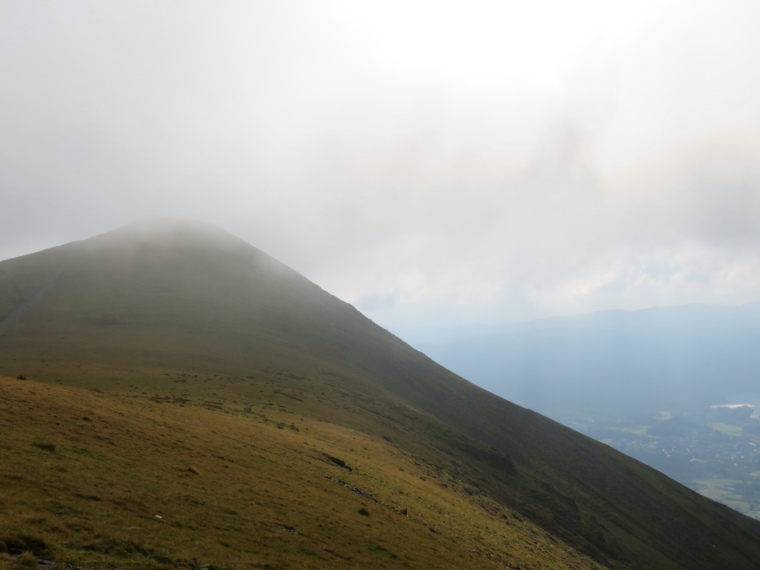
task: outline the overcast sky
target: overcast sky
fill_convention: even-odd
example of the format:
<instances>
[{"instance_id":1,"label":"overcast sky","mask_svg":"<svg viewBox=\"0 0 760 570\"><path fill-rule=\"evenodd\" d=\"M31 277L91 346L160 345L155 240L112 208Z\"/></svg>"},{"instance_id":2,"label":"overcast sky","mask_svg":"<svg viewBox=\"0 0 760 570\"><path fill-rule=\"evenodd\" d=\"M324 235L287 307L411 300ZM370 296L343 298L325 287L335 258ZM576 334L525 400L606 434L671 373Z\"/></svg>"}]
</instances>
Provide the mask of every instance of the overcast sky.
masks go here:
<instances>
[{"instance_id":1,"label":"overcast sky","mask_svg":"<svg viewBox=\"0 0 760 570\"><path fill-rule=\"evenodd\" d=\"M0 260L100 233L143 217L194 218L216 223L269 253L404 337L423 327L481 322L509 322L544 316L689 303L744 303L760 299L760 6L755 1L448 1L444 0L94 1L0 0Z\"/></svg>"}]
</instances>

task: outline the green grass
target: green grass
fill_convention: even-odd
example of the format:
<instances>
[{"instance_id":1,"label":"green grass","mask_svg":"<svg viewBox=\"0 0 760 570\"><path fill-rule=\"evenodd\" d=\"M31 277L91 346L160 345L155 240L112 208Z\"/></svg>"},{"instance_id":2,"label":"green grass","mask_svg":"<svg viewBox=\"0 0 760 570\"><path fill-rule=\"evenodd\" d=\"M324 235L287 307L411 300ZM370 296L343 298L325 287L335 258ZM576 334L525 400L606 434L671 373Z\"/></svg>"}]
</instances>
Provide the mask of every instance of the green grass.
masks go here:
<instances>
[{"instance_id":1,"label":"green grass","mask_svg":"<svg viewBox=\"0 0 760 570\"><path fill-rule=\"evenodd\" d=\"M740 497L736 497L734 498L729 498L725 500L725 503L740 512L747 513L750 509L750 505L747 501L742 501Z\"/></svg>"},{"instance_id":2,"label":"green grass","mask_svg":"<svg viewBox=\"0 0 760 570\"><path fill-rule=\"evenodd\" d=\"M705 487L699 491L701 495L717 501L721 501L725 499L731 494L730 491L723 489L715 487Z\"/></svg>"},{"instance_id":3,"label":"green grass","mask_svg":"<svg viewBox=\"0 0 760 570\"><path fill-rule=\"evenodd\" d=\"M9 543L26 535L42 543L37 554L79 566L137 568L188 567L251 568L267 564L274 568L386 567L432 568L499 567L498 560L513 560L539 568L561 561L580 567L595 567L585 556L554 540L542 529L483 497L472 498L466 483L381 439L320 419L297 417L283 410L242 414L98 393L75 388L2 378L0 382L0 519L0 540ZM326 459L327 455L340 458L352 471Z\"/></svg>"}]
</instances>

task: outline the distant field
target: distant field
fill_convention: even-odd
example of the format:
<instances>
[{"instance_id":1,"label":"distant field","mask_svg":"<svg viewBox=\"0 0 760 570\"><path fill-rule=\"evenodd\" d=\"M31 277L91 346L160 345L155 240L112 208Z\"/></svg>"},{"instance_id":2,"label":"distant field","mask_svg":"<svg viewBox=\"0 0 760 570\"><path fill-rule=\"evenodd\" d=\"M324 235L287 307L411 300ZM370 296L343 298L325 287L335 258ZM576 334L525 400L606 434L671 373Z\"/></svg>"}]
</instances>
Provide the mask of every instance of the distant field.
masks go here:
<instances>
[{"instance_id":1,"label":"distant field","mask_svg":"<svg viewBox=\"0 0 760 570\"><path fill-rule=\"evenodd\" d=\"M730 425L718 422L711 424L711 427L716 430L729 436L736 437L741 437L743 434L743 429L738 426Z\"/></svg>"},{"instance_id":2,"label":"distant field","mask_svg":"<svg viewBox=\"0 0 760 570\"><path fill-rule=\"evenodd\" d=\"M596 417L586 414L584 418L567 424L656 468L707 497L720 502L754 518L760 518L760 481L755 481L760 475L760 423L753 417L734 411L705 408L691 413L662 411L633 415L624 421L611 414ZM717 413L733 419L726 421L715 421Z\"/></svg>"}]
</instances>

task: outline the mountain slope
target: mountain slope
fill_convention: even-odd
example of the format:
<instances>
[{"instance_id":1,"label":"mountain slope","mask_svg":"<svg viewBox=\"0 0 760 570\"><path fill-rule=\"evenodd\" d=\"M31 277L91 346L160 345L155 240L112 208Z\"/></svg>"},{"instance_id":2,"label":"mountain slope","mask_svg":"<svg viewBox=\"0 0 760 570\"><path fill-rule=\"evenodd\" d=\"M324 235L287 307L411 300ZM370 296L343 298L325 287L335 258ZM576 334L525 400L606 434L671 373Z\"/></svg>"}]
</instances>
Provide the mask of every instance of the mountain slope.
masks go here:
<instances>
[{"instance_id":1,"label":"mountain slope","mask_svg":"<svg viewBox=\"0 0 760 570\"><path fill-rule=\"evenodd\" d=\"M508 538L515 523L527 537L529 528L541 529L532 548L549 552L555 544L573 560L565 565L593 566L587 556L604 566L627 568L752 568L760 565L760 525L694 493L637 462L549 420L486 392L443 368L291 270L233 236L204 224L163 222L128 227L87 240L0 263L0 373L100 390L105 398L127 398L142 403L178 403L177 419L207 407L203 422L250 421L263 415L273 426L278 438L291 422L297 430L300 421L355 433L362 442L382 443L386 454L403 454L444 497L452 496L475 508L470 527L448 535L455 542L474 532L495 534L501 550L488 551L504 564L546 566L518 549ZM412 556L418 535L396 536L387 545ZM360 447L344 448L341 463L362 463ZM371 480L380 480L382 459L366 463ZM291 501L282 488L275 493L284 508ZM314 561L315 567L327 567L338 561ZM404 566L396 559L383 561L389 566ZM548 557L561 567L558 551ZM407 482L400 491L416 494ZM328 502L319 503L321 509L335 508Z\"/></svg>"},{"instance_id":2,"label":"mountain slope","mask_svg":"<svg viewBox=\"0 0 760 570\"><path fill-rule=\"evenodd\" d=\"M77 388L0 377L0 513L0 547L36 549L38 555L66 561L80 567L187 568L313 568L342 567L499 568L509 560L537 568L555 565L592 568L591 561L537 526L502 513L488 513L451 479L445 489L420 458L399 451L388 441L331 423L294 415L276 406L258 406L248 413L101 394ZM494 512L496 504L482 503Z\"/></svg>"}]
</instances>

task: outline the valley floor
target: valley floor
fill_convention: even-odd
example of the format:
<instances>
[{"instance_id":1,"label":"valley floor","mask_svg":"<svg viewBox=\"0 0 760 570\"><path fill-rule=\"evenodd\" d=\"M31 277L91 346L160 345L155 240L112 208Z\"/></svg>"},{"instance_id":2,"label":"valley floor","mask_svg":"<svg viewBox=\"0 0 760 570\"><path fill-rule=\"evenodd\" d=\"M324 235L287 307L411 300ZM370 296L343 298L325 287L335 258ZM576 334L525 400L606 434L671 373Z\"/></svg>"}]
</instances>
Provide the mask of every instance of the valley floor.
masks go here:
<instances>
[{"instance_id":1,"label":"valley floor","mask_svg":"<svg viewBox=\"0 0 760 570\"><path fill-rule=\"evenodd\" d=\"M565 419L567 425L651 466L705 496L729 506L746 515L760 520L760 421L751 416L752 409L725 409L705 408L687 412L653 412L629 413L622 417L606 414L592 419Z\"/></svg>"}]
</instances>

